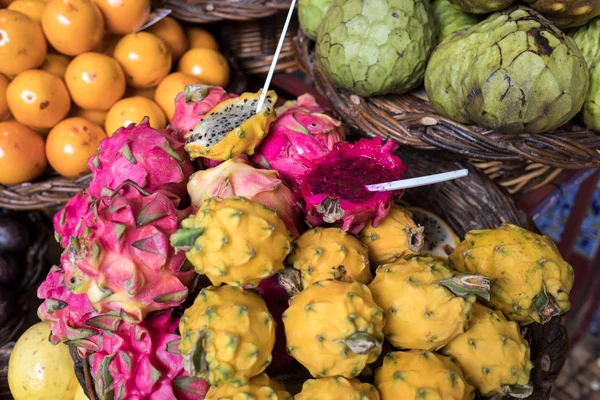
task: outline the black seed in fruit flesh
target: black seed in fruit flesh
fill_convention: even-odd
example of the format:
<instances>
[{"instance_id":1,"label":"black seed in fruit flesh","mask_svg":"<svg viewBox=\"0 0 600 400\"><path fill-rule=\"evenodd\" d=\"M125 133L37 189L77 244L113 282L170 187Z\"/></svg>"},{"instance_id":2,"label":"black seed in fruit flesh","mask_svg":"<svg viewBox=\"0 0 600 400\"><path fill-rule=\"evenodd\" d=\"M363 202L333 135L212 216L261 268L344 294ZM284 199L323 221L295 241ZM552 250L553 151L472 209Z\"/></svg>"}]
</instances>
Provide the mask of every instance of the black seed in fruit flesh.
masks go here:
<instances>
[{"instance_id":1,"label":"black seed in fruit flesh","mask_svg":"<svg viewBox=\"0 0 600 400\"><path fill-rule=\"evenodd\" d=\"M0 255L0 285L8 286L17 283L20 277L21 273L21 269L20 264L14 256L10 254Z\"/></svg>"},{"instance_id":2,"label":"black seed in fruit flesh","mask_svg":"<svg viewBox=\"0 0 600 400\"><path fill-rule=\"evenodd\" d=\"M0 252L20 252L26 250L29 244L29 235L27 230L24 225L17 220L5 217L0 217Z\"/></svg>"},{"instance_id":3,"label":"black seed in fruit flesh","mask_svg":"<svg viewBox=\"0 0 600 400\"><path fill-rule=\"evenodd\" d=\"M0 326L3 326L6 321L10 318L13 313L14 309L15 299L15 295L6 289L0 287Z\"/></svg>"}]
</instances>

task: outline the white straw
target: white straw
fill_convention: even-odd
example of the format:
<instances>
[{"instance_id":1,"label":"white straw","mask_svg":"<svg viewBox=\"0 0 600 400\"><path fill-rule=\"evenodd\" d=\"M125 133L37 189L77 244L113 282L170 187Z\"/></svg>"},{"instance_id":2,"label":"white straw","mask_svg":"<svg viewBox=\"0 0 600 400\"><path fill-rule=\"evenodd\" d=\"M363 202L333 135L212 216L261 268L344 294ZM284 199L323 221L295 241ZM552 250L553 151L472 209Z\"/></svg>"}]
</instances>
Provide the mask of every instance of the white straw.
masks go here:
<instances>
[{"instance_id":1,"label":"white straw","mask_svg":"<svg viewBox=\"0 0 600 400\"><path fill-rule=\"evenodd\" d=\"M260 112L264 104L268 89L270 85L274 72L275 68L277 64L280 52L281 51L291 18L292 17L296 2L296 0L292 0L288 14L284 25L282 31L270 68L268 72L264 86L261 91L261 95L258 102L256 113Z\"/></svg>"},{"instance_id":2,"label":"white straw","mask_svg":"<svg viewBox=\"0 0 600 400\"><path fill-rule=\"evenodd\" d=\"M470 172L466 169L459 170L443 173L408 179L382 183L367 185L364 187L369 191L373 192L398 190L428 185L456 179L464 177Z\"/></svg>"}]
</instances>

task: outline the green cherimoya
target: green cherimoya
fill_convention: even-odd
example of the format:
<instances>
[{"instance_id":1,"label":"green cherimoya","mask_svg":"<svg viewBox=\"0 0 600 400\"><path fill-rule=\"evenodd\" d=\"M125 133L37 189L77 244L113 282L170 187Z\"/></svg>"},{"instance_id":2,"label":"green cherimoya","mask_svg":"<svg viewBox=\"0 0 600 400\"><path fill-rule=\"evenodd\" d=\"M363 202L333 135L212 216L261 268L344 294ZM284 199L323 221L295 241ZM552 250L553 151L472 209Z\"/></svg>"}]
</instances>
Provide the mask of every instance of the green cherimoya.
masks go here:
<instances>
[{"instance_id":1,"label":"green cherimoya","mask_svg":"<svg viewBox=\"0 0 600 400\"><path fill-rule=\"evenodd\" d=\"M371 96L405 92L419 85L422 81L428 58L435 44L435 35L429 0L335 0L328 10L316 42L316 56L326 75L339 87L363 96Z\"/></svg>"},{"instance_id":2,"label":"green cherimoya","mask_svg":"<svg viewBox=\"0 0 600 400\"><path fill-rule=\"evenodd\" d=\"M438 113L463 123L474 123L503 132L522 132L539 133L559 127L571 119L581 109L588 86L589 73L584 58L574 42L535 11L525 7L516 7L492 15L477 25L453 33L437 47L430 59L425 76L425 88L434 108Z\"/></svg>"},{"instance_id":3,"label":"green cherimoya","mask_svg":"<svg viewBox=\"0 0 600 400\"><path fill-rule=\"evenodd\" d=\"M316 40L321 25L325 17L325 15L333 0L298 0L298 19L303 32L312 40Z\"/></svg>"},{"instance_id":4,"label":"green cherimoya","mask_svg":"<svg viewBox=\"0 0 600 400\"><path fill-rule=\"evenodd\" d=\"M578 28L569 30L568 35L573 38L578 47L581 51L590 69L600 53L600 18L591 21L587 24Z\"/></svg>"},{"instance_id":5,"label":"green cherimoya","mask_svg":"<svg viewBox=\"0 0 600 400\"><path fill-rule=\"evenodd\" d=\"M583 118L585 123L588 128L598 131L600 131L600 62L595 62L590 69L590 85L586 95L583 107Z\"/></svg>"},{"instance_id":6,"label":"green cherimoya","mask_svg":"<svg viewBox=\"0 0 600 400\"><path fill-rule=\"evenodd\" d=\"M587 23L594 18L600 15L600 2L597 0L524 0L525 3L537 11L541 13L559 27L562 28L581 26Z\"/></svg>"},{"instance_id":7,"label":"green cherimoya","mask_svg":"<svg viewBox=\"0 0 600 400\"><path fill-rule=\"evenodd\" d=\"M461 29L477 24L479 20L476 16L463 11L463 10L453 4L448 0L433 0L431 4L432 12L434 21L437 31L437 41L440 42L452 33Z\"/></svg>"},{"instance_id":8,"label":"green cherimoya","mask_svg":"<svg viewBox=\"0 0 600 400\"><path fill-rule=\"evenodd\" d=\"M479 14L484 14L502 10L510 6L516 0L450 0L451 3L459 7L466 12L470 13Z\"/></svg>"}]
</instances>

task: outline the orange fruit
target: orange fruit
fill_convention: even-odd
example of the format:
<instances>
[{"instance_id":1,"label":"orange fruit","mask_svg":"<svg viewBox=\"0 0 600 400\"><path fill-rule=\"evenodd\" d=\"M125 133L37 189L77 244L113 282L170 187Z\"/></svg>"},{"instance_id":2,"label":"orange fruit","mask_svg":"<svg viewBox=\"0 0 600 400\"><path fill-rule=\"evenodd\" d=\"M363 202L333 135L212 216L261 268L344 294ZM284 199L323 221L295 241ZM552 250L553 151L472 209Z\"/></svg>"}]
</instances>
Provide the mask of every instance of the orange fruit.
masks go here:
<instances>
[{"instance_id":1,"label":"orange fruit","mask_svg":"<svg viewBox=\"0 0 600 400\"><path fill-rule=\"evenodd\" d=\"M94 0L100 9L105 19L107 29L110 33L118 35L124 35L135 32L144 25L150 14L150 0Z\"/></svg>"},{"instance_id":2,"label":"orange fruit","mask_svg":"<svg viewBox=\"0 0 600 400\"><path fill-rule=\"evenodd\" d=\"M109 35L105 35L100 43L93 51L97 53L101 53L108 56L113 57L115 47L122 37L123 36Z\"/></svg>"},{"instance_id":3,"label":"orange fruit","mask_svg":"<svg viewBox=\"0 0 600 400\"><path fill-rule=\"evenodd\" d=\"M90 170L87 165L89 158L97 154L97 150L101 141L106 138L106 134L100 126L83 118L75 117L63 120L53 127L48 136L46 142L46 155L51 166L60 174L68 178L75 178Z\"/></svg>"},{"instance_id":4,"label":"orange fruit","mask_svg":"<svg viewBox=\"0 0 600 400\"><path fill-rule=\"evenodd\" d=\"M45 0L17 0L13 2L8 6L9 10L19 11L28 16L35 21L39 23L41 22L42 14L45 7L47 3Z\"/></svg>"},{"instance_id":5,"label":"orange fruit","mask_svg":"<svg viewBox=\"0 0 600 400\"><path fill-rule=\"evenodd\" d=\"M51 128L66 116L70 109L71 101L67 88L62 80L49 72L40 70L29 70L20 74L8 85L7 94L7 99L10 111L17 121L23 124L36 128Z\"/></svg>"},{"instance_id":6,"label":"orange fruit","mask_svg":"<svg viewBox=\"0 0 600 400\"><path fill-rule=\"evenodd\" d=\"M99 9L91 0L50 0L47 4L42 16L42 27L48 41L57 51L66 55L75 56L92 50L100 43L104 34L104 21Z\"/></svg>"},{"instance_id":7,"label":"orange fruit","mask_svg":"<svg viewBox=\"0 0 600 400\"><path fill-rule=\"evenodd\" d=\"M118 43L114 52L114 57L122 67L125 73L127 84L136 88L146 88L156 86L170 71L172 64L172 57L164 41L154 35L147 32L141 32L125 35Z\"/></svg>"},{"instance_id":8,"label":"orange fruit","mask_svg":"<svg viewBox=\"0 0 600 400\"><path fill-rule=\"evenodd\" d=\"M47 49L47 45L41 28L39 24L21 12L10 10L0 10L0 73L12 76L16 75L26 70L39 67L45 60Z\"/></svg>"},{"instance_id":9,"label":"orange fruit","mask_svg":"<svg viewBox=\"0 0 600 400\"><path fill-rule=\"evenodd\" d=\"M10 80L4 75L0 73L0 120L7 118L10 114L10 112L7 101L7 88L10 82Z\"/></svg>"},{"instance_id":10,"label":"orange fruit","mask_svg":"<svg viewBox=\"0 0 600 400\"><path fill-rule=\"evenodd\" d=\"M203 48L195 48L186 52L182 57L179 62L178 70L189 75L196 76L202 84L225 87L229 83L230 71L228 63L224 56L215 50Z\"/></svg>"},{"instance_id":11,"label":"orange fruit","mask_svg":"<svg viewBox=\"0 0 600 400\"><path fill-rule=\"evenodd\" d=\"M92 122L102 127L104 126L106 121L107 111L96 111L83 109L79 107L73 107L70 113L69 112L69 117L80 117Z\"/></svg>"},{"instance_id":12,"label":"orange fruit","mask_svg":"<svg viewBox=\"0 0 600 400\"><path fill-rule=\"evenodd\" d=\"M71 61L72 60L68 57L61 54L48 53L44 62L40 67L40 69L51 73L57 76L62 79L64 79L66 69Z\"/></svg>"},{"instance_id":13,"label":"orange fruit","mask_svg":"<svg viewBox=\"0 0 600 400\"><path fill-rule=\"evenodd\" d=\"M171 121L175 110L175 98L179 92L183 91L186 85L196 84L200 83L199 79L193 76L185 74L181 72L176 72L169 75L163 79L156 89L154 96L154 99L164 112L168 120Z\"/></svg>"},{"instance_id":14,"label":"orange fruit","mask_svg":"<svg viewBox=\"0 0 600 400\"><path fill-rule=\"evenodd\" d=\"M199 28L188 28L186 31L190 49L197 48L205 48L212 49L218 52L219 47L217 42L213 35L203 29Z\"/></svg>"},{"instance_id":15,"label":"orange fruit","mask_svg":"<svg viewBox=\"0 0 600 400\"><path fill-rule=\"evenodd\" d=\"M11 3L15 1L16 0L0 0L0 8L4 8L8 7Z\"/></svg>"},{"instance_id":16,"label":"orange fruit","mask_svg":"<svg viewBox=\"0 0 600 400\"><path fill-rule=\"evenodd\" d=\"M164 41L172 56L173 60L179 59L184 52L188 49L188 39L180 24L174 19L167 16L148 28L147 31L157 36Z\"/></svg>"},{"instance_id":17,"label":"orange fruit","mask_svg":"<svg viewBox=\"0 0 600 400\"><path fill-rule=\"evenodd\" d=\"M149 117L150 126L156 129L164 129L166 126L166 119L164 114L160 107L153 101L143 97L137 96L135 97L130 97L119 100L108 112L105 125L105 130L109 137L119 128L124 126L128 126L133 123L137 124L145 117Z\"/></svg>"},{"instance_id":18,"label":"orange fruit","mask_svg":"<svg viewBox=\"0 0 600 400\"><path fill-rule=\"evenodd\" d=\"M155 90L156 92L156 87L144 88L143 89L137 88L128 87L126 90L124 98L125 97L134 97L139 96L144 97L151 100L154 100Z\"/></svg>"},{"instance_id":19,"label":"orange fruit","mask_svg":"<svg viewBox=\"0 0 600 400\"><path fill-rule=\"evenodd\" d=\"M108 110L111 106L123 96L126 87L124 74L118 62L114 59L103 54L90 52L81 54L71 61L65 74L65 81L73 102L82 108L91 110L104 111Z\"/></svg>"},{"instance_id":20,"label":"orange fruit","mask_svg":"<svg viewBox=\"0 0 600 400\"><path fill-rule=\"evenodd\" d=\"M47 166L47 162L44 147L44 139L26 126L14 121L8 121L4 122L0 122L0 184L7 185L19 184L33 180L42 174L45 170Z\"/></svg>"}]
</instances>

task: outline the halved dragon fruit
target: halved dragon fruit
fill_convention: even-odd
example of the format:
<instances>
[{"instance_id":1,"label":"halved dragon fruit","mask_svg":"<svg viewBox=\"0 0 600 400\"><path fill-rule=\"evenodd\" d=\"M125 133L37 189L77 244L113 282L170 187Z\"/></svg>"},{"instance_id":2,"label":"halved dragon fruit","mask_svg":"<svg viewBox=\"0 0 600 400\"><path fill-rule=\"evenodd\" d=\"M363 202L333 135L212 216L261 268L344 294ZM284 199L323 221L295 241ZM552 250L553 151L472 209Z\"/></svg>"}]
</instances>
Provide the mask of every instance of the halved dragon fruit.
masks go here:
<instances>
[{"instance_id":1,"label":"halved dragon fruit","mask_svg":"<svg viewBox=\"0 0 600 400\"><path fill-rule=\"evenodd\" d=\"M339 142L331 152L314 162L311 168L299 178L300 191L305 204L306 220L309 225L316 226L341 222L343 230L356 234L362 229L367 221L372 219L372 225L376 226L390 211L391 203L401 195L403 191L377 192L370 192L365 189L365 185L382 182L398 180L403 178L406 167L398 157L392 153L399 147L391 139L383 143L381 138L362 139L355 143Z\"/></svg>"},{"instance_id":2,"label":"halved dragon fruit","mask_svg":"<svg viewBox=\"0 0 600 400\"><path fill-rule=\"evenodd\" d=\"M177 133L179 138L183 140L183 136L191 129L209 112L220 103L230 98L238 97L234 94L228 94L222 87L215 87L198 84L199 85L187 85L182 92L178 94L175 100L175 111L173 119L170 125Z\"/></svg>"},{"instance_id":3,"label":"halved dragon fruit","mask_svg":"<svg viewBox=\"0 0 600 400\"><path fill-rule=\"evenodd\" d=\"M299 97L295 103L284 105L285 111L281 113L272 125L268 135L261 143L251 160L257 167L277 170L286 183L297 190L298 178L312 167L315 161L329 153L333 148L334 144L345 140L346 131L341 122L323 113L323 109L319 106L311 95L306 94Z\"/></svg>"}]
</instances>

